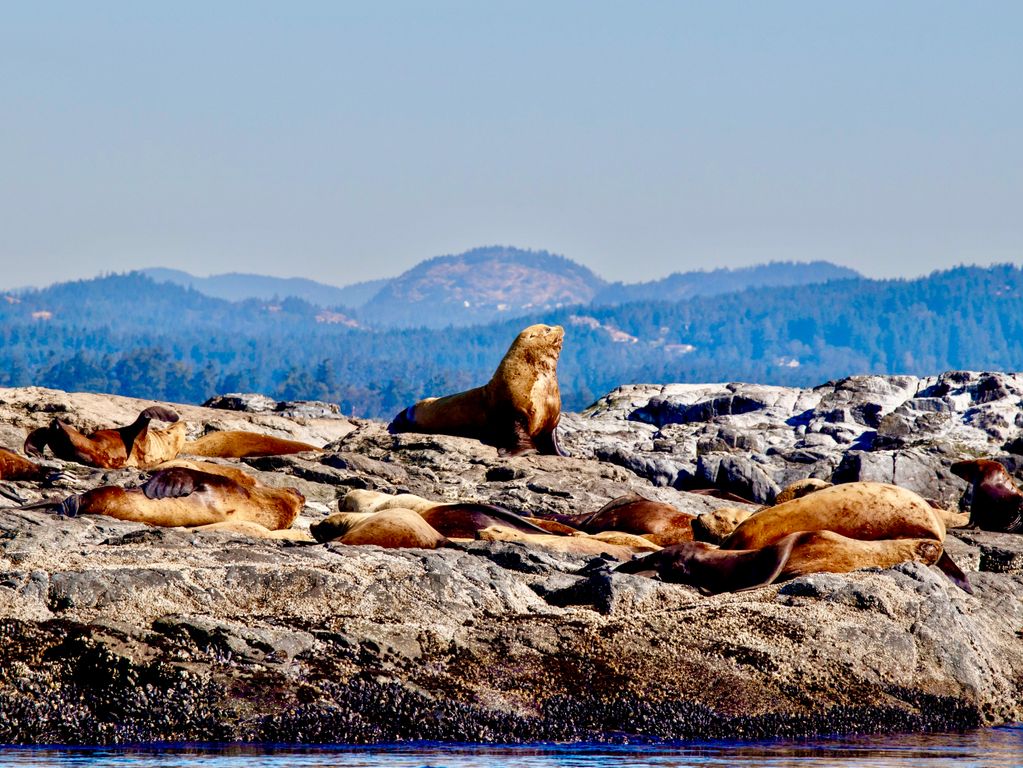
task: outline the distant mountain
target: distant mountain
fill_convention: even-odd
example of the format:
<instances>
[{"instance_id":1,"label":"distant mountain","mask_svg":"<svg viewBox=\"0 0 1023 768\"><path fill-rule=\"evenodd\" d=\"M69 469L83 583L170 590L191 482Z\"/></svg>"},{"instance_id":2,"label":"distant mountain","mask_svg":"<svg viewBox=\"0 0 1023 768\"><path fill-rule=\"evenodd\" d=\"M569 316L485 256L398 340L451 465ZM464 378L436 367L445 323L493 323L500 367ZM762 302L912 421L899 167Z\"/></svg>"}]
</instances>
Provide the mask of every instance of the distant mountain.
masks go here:
<instances>
[{"instance_id":1,"label":"distant mountain","mask_svg":"<svg viewBox=\"0 0 1023 768\"><path fill-rule=\"evenodd\" d=\"M334 307L341 306L357 308L374 296L389 281L385 279L357 283L344 287L338 287L303 278L284 278L242 273L229 273L204 277L197 277L183 271L163 268L151 268L140 271L157 282L168 282L194 289L207 296L234 301L239 301L252 298L265 299L294 297L322 307Z\"/></svg>"},{"instance_id":2,"label":"distant mountain","mask_svg":"<svg viewBox=\"0 0 1023 768\"><path fill-rule=\"evenodd\" d=\"M366 320L383 325L436 327L469 325L567 305L588 304L607 284L587 268L566 258L543 251L533 251L501 246L472 249L462 254L437 257L424 261L386 284L363 309L361 316Z\"/></svg>"},{"instance_id":3,"label":"distant mountain","mask_svg":"<svg viewBox=\"0 0 1023 768\"><path fill-rule=\"evenodd\" d=\"M612 305L635 301L679 301L698 296L708 296L734 292L753 287L783 287L827 282L832 280L853 279L863 277L857 271L822 261L804 263L792 262L775 262L751 267L732 269L723 268L710 271L696 271L672 274L659 280L632 284L614 283L605 287L593 300L593 305Z\"/></svg>"},{"instance_id":4,"label":"distant mountain","mask_svg":"<svg viewBox=\"0 0 1023 768\"><path fill-rule=\"evenodd\" d=\"M167 282L191 288L207 296L233 301L297 298L319 307L350 307L358 321L380 327L440 327L473 325L566 306L609 306L638 301L674 301L733 292L749 288L794 286L861 277L855 270L820 261L807 263L777 262L747 268L675 273L661 279L637 284L607 283L586 267L557 254L501 246L494 246L428 259L395 278L375 280L338 287L303 278L281 278L235 272L200 278L175 269L153 268L140 271L157 282Z\"/></svg>"}]
</instances>

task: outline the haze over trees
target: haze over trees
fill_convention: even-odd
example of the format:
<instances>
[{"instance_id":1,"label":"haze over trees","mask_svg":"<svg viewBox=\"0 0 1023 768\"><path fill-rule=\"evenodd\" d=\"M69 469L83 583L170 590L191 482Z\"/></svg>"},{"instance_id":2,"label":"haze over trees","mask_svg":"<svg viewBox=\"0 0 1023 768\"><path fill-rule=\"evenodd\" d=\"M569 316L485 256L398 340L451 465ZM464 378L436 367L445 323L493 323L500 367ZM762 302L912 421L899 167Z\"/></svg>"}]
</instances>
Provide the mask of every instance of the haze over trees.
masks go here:
<instances>
[{"instance_id":1,"label":"haze over trees","mask_svg":"<svg viewBox=\"0 0 1023 768\"><path fill-rule=\"evenodd\" d=\"M200 402L214 394L234 391L261 392L283 399L319 399L340 402L345 413L386 418L420 397L448 393L485 383L519 329L533 322L560 323L567 328L559 372L565 408L577 410L622 383L740 380L805 386L856 373L904 373L925 375L956 368L1011 370L1023 369L1023 270L1005 265L988 268L961 267L914 280L881 281L856 278L786 288L766 287L672 301L640 300L611 306L573 305L527 311L512 319L447 329L373 327L357 309L323 308L300 299L225 301L176 285L158 284L142 274L113 275L0 298L0 386L40 385L75 391L95 391L182 402Z\"/></svg>"}]
</instances>

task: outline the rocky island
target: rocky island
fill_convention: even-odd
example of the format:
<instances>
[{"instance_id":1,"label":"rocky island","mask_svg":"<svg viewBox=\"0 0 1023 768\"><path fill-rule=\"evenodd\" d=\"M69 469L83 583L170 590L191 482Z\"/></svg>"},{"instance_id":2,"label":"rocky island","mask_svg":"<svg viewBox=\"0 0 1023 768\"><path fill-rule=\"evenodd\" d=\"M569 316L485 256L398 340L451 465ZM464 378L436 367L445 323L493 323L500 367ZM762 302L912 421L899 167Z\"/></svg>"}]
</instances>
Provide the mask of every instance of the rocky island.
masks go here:
<instances>
[{"instance_id":1,"label":"rocky island","mask_svg":"<svg viewBox=\"0 0 1023 768\"><path fill-rule=\"evenodd\" d=\"M138 485L147 474L136 469L100 470L47 458L48 483L4 482L0 517L0 743L83 744L164 741L372 742L411 739L494 742L761 737L849 732L964 728L1023 720L1023 536L964 529L950 532L944 548L969 575L976 594L966 595L935 569L915 563L843 574L815 574L745 592L707 596L690 587L610 571L606 558L559 553L508 542L476 541L428 551L256 539L233 533L157 528L88 514L72 519L18 506L107 484ZM257 396L221 396L203 407L174 406L194 437L215 430L248 429L325 447L323 452L236 461L266 485L297 487L307 500L296 527L307 528L337 509L337 501L353 488L494 503L520 513L589 512L630 490L696 514L730 503L688 491L712 486L766 504L791 481L812 477L839 482L870 480L899 484L955 509L967 486L948 467L963 458L996 457L1016 475L1023 466L1023 375L950 371L938 377L863 376L802 389L743 384L624 385L581 413L562 413L560 434L570 457L531 455L508 458L472 439L388 431L383 423L345 418L329 403L279 403ZM83 429L130 422L151 401L32 388L0 390L0 447L20 452L26 433L59 415Z\"/></svg>"}]
</instances>

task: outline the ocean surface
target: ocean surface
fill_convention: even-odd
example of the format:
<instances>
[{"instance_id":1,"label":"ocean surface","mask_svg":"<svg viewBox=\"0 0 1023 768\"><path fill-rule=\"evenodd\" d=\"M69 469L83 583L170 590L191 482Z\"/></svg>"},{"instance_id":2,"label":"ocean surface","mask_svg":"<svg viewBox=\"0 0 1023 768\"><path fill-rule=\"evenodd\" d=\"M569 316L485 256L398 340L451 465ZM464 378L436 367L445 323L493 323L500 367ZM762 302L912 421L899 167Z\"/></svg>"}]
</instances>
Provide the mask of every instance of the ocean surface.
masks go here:
<instances>
[{"instance_id":1,"label":"ocean surface","mask_svg":"<svg viewBox=\"0 0 1023 768\"><path fill-rule=\"evenodd\" d=\"M878 768L919 766L925 768L999 768L1023 765L1023 724L963 733L863 736L813 740L778 740L759 742L710 742L663 745L544 744L525 746L493 746L410 743L357 747L292 747L269 745L209 745L139 746L119 748L0 748L0 766L90 766L202 768L373 768L384 766L396 768L467 768L471 766L506 766L510 768L601 768L608 765L616 768L710 766L768 766L776 768L835 765Z\"/></svg>"}]
</instances>

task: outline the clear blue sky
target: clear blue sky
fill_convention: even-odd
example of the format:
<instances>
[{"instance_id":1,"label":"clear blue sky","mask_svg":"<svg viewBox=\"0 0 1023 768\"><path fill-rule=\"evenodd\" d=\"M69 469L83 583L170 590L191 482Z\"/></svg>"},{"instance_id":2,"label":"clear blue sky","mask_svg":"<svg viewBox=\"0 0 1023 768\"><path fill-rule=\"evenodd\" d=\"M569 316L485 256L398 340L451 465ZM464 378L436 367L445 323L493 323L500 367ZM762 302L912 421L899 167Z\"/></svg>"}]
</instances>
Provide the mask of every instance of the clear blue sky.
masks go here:
<instances>
[{"instance_id":1,"label":"clear blue sky","mask_svg":"<svg viewBox=\"0 0 1023 768\"><path fill-rule=\"evenodd\" d=\"M43 2L5 3L0 16L0 288L158 265L205 274L228 271L306 276L337 284L396 274L424 258L488 243L549 249L586 264L608 279L640 280L680 270L747 265L773 259L828 259L876 276L914 275L957 264L1023 261L1023 2L447 2Z\"/></svg>"}]
</instances>

